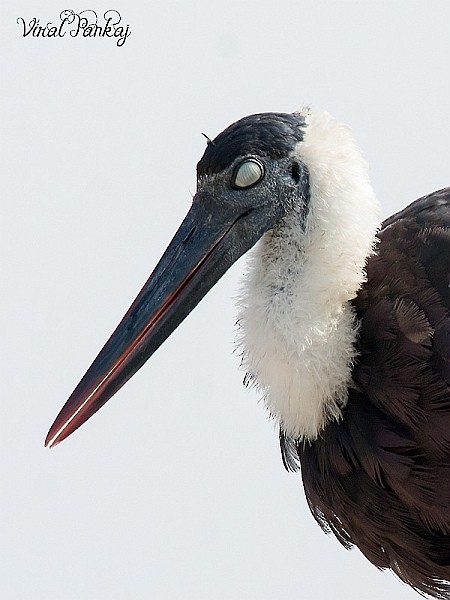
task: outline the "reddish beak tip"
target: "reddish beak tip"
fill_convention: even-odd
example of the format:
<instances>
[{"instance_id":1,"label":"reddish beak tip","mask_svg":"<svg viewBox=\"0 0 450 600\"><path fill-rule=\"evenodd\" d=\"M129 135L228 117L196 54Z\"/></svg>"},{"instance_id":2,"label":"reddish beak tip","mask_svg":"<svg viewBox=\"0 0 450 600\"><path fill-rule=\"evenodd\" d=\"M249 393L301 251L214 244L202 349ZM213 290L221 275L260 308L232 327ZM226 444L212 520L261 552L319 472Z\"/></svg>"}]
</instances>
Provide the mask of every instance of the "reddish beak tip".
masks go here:
<instances>
[{"instance_id":1,"label":"reddish beak tip","mask_svg":"<svg viewBox=\"0 0 450 600\"><path fill-rule=\"evenodd\" d=\"M58 429L55 427L56 421L55 422L50 429L45 439L44 443L44 447L53 448L66 438L68 434L64 435L64 428L58 434Z\"/></svg>"}]
</instances>

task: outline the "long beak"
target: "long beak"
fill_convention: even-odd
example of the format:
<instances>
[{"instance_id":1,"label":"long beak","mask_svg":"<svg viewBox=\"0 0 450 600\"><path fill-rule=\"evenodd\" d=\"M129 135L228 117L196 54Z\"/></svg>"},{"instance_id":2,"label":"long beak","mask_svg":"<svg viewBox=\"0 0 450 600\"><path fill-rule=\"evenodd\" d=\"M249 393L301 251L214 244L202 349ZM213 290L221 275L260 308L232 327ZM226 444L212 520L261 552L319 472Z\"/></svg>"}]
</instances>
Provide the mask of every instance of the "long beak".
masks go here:
<instances>
[{"instance_id":1,"label":"long beak","mask_svg":"<svg viewBox=\"0 0 450 600\"><path fill-rule=\"evenodd\" d=\"M138 370L177 327L232 264L256 242L273 224L279 215L268 215L260 208L243 208L203 193L195 196L192 207L148 280L118 326L61 410L50 429L45 441L45 446L54 446L62 441L85 422L109 400Z\"/></svg>"}]
</instances>

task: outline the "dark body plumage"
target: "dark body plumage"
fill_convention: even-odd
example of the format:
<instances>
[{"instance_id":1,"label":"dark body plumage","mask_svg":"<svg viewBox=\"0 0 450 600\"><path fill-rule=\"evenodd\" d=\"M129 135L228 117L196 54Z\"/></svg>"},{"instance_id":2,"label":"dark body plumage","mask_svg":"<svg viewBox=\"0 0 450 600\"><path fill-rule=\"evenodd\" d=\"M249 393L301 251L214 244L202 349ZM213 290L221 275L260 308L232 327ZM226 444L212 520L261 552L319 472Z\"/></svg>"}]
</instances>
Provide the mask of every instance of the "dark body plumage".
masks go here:
<instances>
[{"instance_id":1,"label":"dark body plumage","mask_svg":"<svg viewBox=\"0 0 450 600\"><path fill-rule=\"evenodd\" d=\"M450 598L450 416L450 187L420 199L382 224L376 254L367 261L367 281L353 302L360 324L357 347L359 356L353 370L353 381L342 420L330 423L315 442L297 442L281 436L283 459L288 470L300 465L307 499L313 515L325 531L332 531L344 546L356 545L377 568L391 568L405 581L421 592L440 598Z\"/></svg>"}]
</instances>

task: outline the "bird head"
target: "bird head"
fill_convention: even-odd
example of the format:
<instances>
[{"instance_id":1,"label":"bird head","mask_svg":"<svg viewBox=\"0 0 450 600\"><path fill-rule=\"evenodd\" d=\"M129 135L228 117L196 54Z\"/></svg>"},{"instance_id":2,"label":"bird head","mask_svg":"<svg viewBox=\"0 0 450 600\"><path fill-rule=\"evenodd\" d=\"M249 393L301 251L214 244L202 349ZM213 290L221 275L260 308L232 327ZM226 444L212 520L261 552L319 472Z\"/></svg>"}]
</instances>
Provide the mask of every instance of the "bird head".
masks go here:
<instances>
[{"instance_id":1,"label":"bird head","mask_svg":"<svg viewBox=\"0 0 450 600\"><path fill-rule=\"evenodd\" d=\"M302 114L263 113L245 117L230 126L208 143L205 151L197 166L197 190L188 213L150 277L112 335L98 355L58 415L48 433L45 444L54 446L66 438L104 405L149 358L236 260L252 247L264 234L275 227L289 215L294 215L301 226L304 221L309 194L308 171L295 152L296 147L303 139L306 126L305 118Z\"/></svg>"}]
</instances>

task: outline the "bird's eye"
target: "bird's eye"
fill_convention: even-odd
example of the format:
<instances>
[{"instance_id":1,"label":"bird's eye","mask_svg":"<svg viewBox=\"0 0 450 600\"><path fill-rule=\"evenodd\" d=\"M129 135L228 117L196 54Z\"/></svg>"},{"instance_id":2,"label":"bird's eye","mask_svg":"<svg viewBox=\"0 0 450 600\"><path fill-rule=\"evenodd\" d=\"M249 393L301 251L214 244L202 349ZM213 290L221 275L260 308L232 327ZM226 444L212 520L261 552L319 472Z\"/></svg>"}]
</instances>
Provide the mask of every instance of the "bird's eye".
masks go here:
<instances>
[{"instance_id":1,"label":"bird's eye","mask_svg":"<svg viewBox=\"0 0 450 600\"><path fill-rule=\"evenodd\" d=\"M291 167L291 174L293 179L296 184L298 184L300 180L300 168L298 163L294 162Z\"/></svg>"},{"instance_id":2,"label":"bird's eye","mask_svg":"<svg viewBox=\"0 0 450 600\"><path fill-rule=\"evenodd\" d=\"M232 186L239 189L248 188L258 183L264 176L264 168L262 164L255 159L246 159L237 165L234 171L232 179Z\"/></svg>"}]
</instances>

